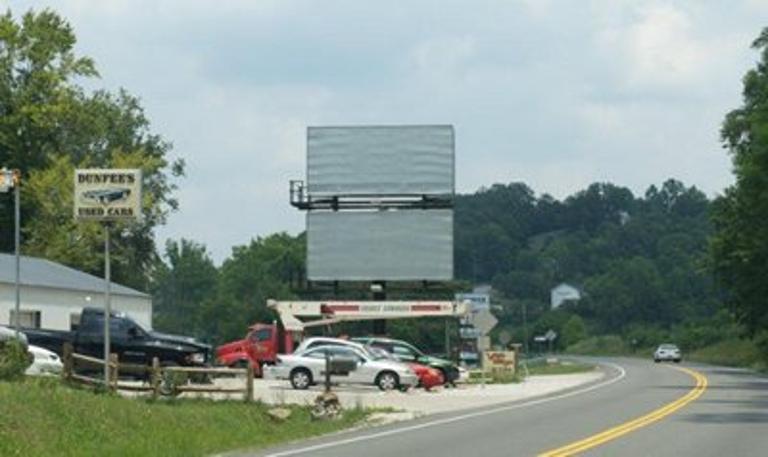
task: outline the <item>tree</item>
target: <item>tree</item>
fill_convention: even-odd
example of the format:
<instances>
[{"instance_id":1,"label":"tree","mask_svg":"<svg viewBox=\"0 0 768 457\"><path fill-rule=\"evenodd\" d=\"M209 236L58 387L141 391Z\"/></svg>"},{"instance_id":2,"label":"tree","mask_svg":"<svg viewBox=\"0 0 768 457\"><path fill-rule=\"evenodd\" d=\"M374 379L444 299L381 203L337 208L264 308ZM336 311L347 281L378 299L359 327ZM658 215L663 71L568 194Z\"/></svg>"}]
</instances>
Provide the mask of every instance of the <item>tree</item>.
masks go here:
<instances>
[{"instance_id":1,"label":"tree","mask_svg":"<svg viewBox=\"0 0 768 457\"><path fill-rule=\"evenodd\" d=\"M715 203L713 213L715 232L710 245L712 267L718 279L728 292L728 299L741 322L753 333L768 328L768 242L768 158L768 28L765 28L751 46L761 53L756 67L748 71L743 80L743 105L727 114L722 127L721 136L730 153L736 180Z\"/></svg>"},{"instance_id":2,"label":"tree","mask_svg":"<svg viewBox=\"0 0 768 457\"><path fill-rule=\"evenodd\" d=\"M0 17L0 164L21 169L23 176L22 221L23 249L25 253L48 258L97 274L102 274L100 231L94 224L76 225L72 220L73 169L80 167L124 167L141 168L144 174L143 220L137 224L127 224L116 226L114 280L141 289L147 289L150 270L156 259L153 231L178 204L173 196L173 178L183 175L184 161L169 161L167 157L171 145L152 132L138 100L123 90L115 94L104 91L86 92L77 82L99 76L91 58L77 56L74 51L76 37L70 25L53 11L45 10L40 12L29 11L17 23L10 12ZM0 239L0 250L10 251L13 238L7 230L12 226L12 207L7 199L0 199L0 224L6 232Z\"/></svg>"},{"instance_id":3,"label":"tree","mask_svg":"<svg viewBox=\"0 0 768 457\"><path fill-rule=\"evenodd\" d=\"M215 293L218 276L218 271L206 250L205 246L190 240L182 239L180 241L168 240L165 249L165 258L168 263L160 262L156 268L151 289L153 297L154 327L164 331L186 334L199 334L204 325L200 320L203 305L211 300Z\"/></svg>"},{"instance_id":4,"label":"tree","mask_svg":"<svg viewBox=\"0 0 768 457\"><path fill-rule=\"evenodd\" d=\"M577 315L573 315L565 324L562 329L561 342L564 347L567 347L577 343L587 337L587 328L582 318Z\"/></svg>"},{"instance_id":5,"label":"tree","mask_svg":"<svg viewBox=\"0 0 768 457\"><path fill-rule=\"evenodd\" d=\"M256 322L271 322L278 317L266 307L266 299L288 299L296 297L291 287L303 277L305 252L305 239L303 235L293 237L283 232L251 241L248 245L234 247L232 256L225 261L221 268L215 295L206 303L201 311L202 332L209 340L221 342L240 337L245 333L247 326Z\"/></svg>"}]
</instances>

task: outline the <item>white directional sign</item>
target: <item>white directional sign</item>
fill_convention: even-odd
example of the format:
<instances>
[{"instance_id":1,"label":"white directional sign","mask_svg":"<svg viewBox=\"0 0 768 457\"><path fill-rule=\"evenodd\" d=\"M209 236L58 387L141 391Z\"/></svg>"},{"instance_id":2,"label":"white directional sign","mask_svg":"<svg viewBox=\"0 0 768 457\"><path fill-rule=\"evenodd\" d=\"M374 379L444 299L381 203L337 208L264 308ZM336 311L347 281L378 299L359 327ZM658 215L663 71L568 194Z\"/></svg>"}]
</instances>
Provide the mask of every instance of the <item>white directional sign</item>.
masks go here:
<instances>
[{"instance_id":1,"label":"white directional sign","mask_svg":"<svg viewBox=\"0 0 768 457\"><path fill-rule=\"evenodd\" d=\"M549 341L554 341L557 337L557 333L551 329L549 330L548 330L544 336Z\"/></svg>"},{"instance_id":2,"label":"white directional sign","mask_svg":"<svg viewBox=\"0 0 768 457\"><path fill-rule=\"evenodd\" d=\"M472 323L474 327L480 331L483 335L487 335L496 325L498 321L488 309L482 310L473 315L472 319Z\"/></svg>"},{"instance_id":3,"label":"white directional sign","mask_svg":"<svg viewBox=\"0 0 768 457\"><path fill-rule=\"evenodd\" d=\"M142 185L142 174L140 169L80 169L75 171L74 196L74 214L76 219L105 221L112 220L135 220L141 218Z\"/></svg>"}]
</instances>

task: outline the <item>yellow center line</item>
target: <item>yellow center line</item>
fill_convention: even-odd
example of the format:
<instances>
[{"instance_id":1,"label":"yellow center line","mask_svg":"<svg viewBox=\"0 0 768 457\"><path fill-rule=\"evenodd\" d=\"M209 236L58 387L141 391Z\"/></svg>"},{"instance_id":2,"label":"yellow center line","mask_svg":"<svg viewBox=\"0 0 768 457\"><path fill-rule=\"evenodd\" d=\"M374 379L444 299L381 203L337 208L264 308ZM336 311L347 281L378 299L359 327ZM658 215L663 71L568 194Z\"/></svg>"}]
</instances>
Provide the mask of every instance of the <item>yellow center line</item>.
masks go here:
<instances>
[{"instance_id":1,"label":"yellow center line","mask_svg":"<svg viewBox=\"0 0 768 457\"><path fill-rule=\"evenodd\" d=\"M540 454L539 457L558 457L571 456L603 444L633 431L651 424L668 416L700 397L707 388L708 380L703 374L691 369L679 367L671 367L688 374L694 378L696 385L685 395L647 414L586 438Z\"/></svg>"}]
</instances>

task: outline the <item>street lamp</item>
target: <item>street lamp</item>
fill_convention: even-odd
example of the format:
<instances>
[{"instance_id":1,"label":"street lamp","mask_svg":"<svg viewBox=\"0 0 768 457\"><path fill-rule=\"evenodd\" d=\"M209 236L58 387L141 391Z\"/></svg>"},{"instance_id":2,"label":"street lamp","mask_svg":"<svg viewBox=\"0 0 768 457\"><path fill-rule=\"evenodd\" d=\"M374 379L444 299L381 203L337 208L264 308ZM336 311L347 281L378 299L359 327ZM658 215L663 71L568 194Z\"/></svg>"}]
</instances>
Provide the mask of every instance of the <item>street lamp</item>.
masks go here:
<instances>
[{"instance_id":1,"label":"street lamp","mask_svg":"<svg viewBox=\"0 0 768 457\"><path fill-rule=\"evenodd\" d=\"M18 169L10 170L4 167L0 172L0 192L4 193L8 192L10 188L14 188L15 214L14 218L15 226L15 323L16 337L19 338L20 328L20 173Z\"/></svg>"}]
</instances>

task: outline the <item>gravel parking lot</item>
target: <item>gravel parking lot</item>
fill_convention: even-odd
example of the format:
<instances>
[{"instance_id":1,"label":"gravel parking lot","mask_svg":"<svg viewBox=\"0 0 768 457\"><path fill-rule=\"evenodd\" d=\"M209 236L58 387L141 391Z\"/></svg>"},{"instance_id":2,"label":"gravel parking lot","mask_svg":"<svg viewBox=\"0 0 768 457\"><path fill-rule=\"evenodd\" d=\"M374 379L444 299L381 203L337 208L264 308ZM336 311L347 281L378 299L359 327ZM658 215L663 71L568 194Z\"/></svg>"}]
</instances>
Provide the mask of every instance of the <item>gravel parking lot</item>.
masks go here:
<instances>
[{"instance_id":1,"label":"gravel parking lot","mask_svg":"<svg viewBox=\"0 0 768 457\"><path fill-rule=\"evenodd\" d=\"M344 408L363 407L392 408L420 415L433 414L489 405L544 395L571 388L597 380L604 375L600 370L590 372L564 375L530 376L524 382L511 384L473 385L464 384L454 388L438 388L428 391L421 389L411 389L406 392L395 391L383 392L376 387L341 385L333 388ZM304 391L292 389L289 382L257 379L254 383L254 395L256 399L269 404L311 404L317 395L323 391L322 386L316 386ZM215 383L228 386L242 384L242 379L219 379Z\"/></svg>"}]
</instances>

